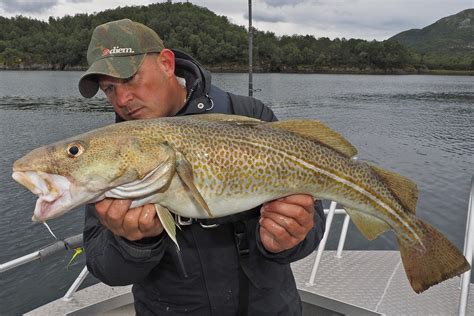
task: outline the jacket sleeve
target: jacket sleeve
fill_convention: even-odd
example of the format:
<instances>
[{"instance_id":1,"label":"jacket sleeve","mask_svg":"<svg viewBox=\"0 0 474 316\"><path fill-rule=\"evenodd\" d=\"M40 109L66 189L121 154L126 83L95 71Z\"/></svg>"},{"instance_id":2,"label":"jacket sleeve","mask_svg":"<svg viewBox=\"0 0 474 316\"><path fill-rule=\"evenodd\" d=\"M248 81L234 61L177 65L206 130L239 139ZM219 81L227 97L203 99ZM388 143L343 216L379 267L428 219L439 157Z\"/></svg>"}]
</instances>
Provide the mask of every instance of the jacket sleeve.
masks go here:
<instances>
[{"instance_id":1,"label":"jacket sleeve","mask_svg":"<svg viewBox=\"0 0 474 316\"><path fill-rule=\"evenodd\" d=\"M270 122L273 121L278 121L275 115L271 109L263 104L261 101L252 97L232 94L233 93L228 93L230 100L231 108L231 112L234 114L250 117L256 118L261 120Z\"/></svg>"},{"instance_id":2,"label":"jacket sleeve","mask_svg":"<svg viewBox=\"0 0 474 316\"><path fill-rule=\"evenodd\" d=\"M84 240L84 247L86 254L86 262L88 269L93 275L106 284L113 286L133 284L143 280L162 258L169 241L163 233L157 237L140 240L139 242L132 242L115 235L99 222L94 205L90 204L86 206L85 224L83 236Z\"/></svg>"},{"instance_id":3,"label":"jacket sleeve","mask_svg":"<svg viewBox=\"0 0 474 316\"><path fill-rule=\"evenodd\" d=\"M315 210L314 215L314 227L309 231L304 240L302 240L299 244L292 248L278 253L272 253L267 251L264 247L260 239L259 229L261 225L257 224L257 231L256 236L258 248L264 257L282 264L287 264L301 259L312 253L318 246L324 235L326 219L322 203L320 200L316 200L314 206Z\"/></svg>"}]
</instances>

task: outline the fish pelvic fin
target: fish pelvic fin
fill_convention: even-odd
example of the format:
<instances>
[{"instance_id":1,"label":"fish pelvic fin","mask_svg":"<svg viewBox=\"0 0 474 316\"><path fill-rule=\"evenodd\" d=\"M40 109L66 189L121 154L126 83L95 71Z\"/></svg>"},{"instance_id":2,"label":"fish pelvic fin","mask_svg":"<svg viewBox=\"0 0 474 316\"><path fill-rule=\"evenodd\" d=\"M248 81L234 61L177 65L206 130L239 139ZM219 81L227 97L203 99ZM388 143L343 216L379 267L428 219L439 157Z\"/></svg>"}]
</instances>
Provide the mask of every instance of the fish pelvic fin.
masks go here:
<instances>
[{"instance_id":1,"label":"fish pelvic fin","mask_svg":"<svg viewBox=\"0 0 474 316\"><path fill-rule=\"evenodd\" d=\"M176 237L176 224L173 217L168 209L158 204L154 204L155 208L155 209L163 227L166 232L171 239L176 245L178 250L180 249Z\"/></svg>"},{"instance_id":2,"label":"fish pelvic fin","mask_svg":"<svg viewBox=\"0 0 474 316\"><path fill-rule=\"evenodd\" d=\"M390 226L385 222L373 216L354 210L349 208L345 208L346 212L350 217L352 221L361 233L369 240L373 240L383 233L389 230Z\"/></svg>"},{"instance_id":3,"label":"fish pelvic fin","mask_svg":"<svg viewBox=\"0 0 474 316\"><path fill-rule=\"evenodd\" d=\"M421 238L422 244L397 235L397 238L399 243L401 256L407 277L413 289L416 293L420 293L432 286L453 277L461 274L470 269L470 266L466 259L460 251L442 234L435 228L419 219L415 219L424 234Z\"/></svg>"},{"instance_id":4,"label":"fish pelvic fin","mask_svg":"<svg viewBox=\"0 0 474 316\"><path fill-rule=\"evenodd\" d=\"M369 165L388 187L392 192L399 200L400 202L410 213L415 214L416 210L416 206L418 197L418 189L416 183L409 179L398 174L394 172L389 171L382 168L374 165Z\"/></svg>"},{"instance_id":5,"label":"fish pelvic fin","mask_svg":"<svg viewBox=\"0 0 474 316\"><path fill-rule=\"evenodd\" d=\"M176 172L187 188L196 202L198 203L203 210L205 210L209 217L213 218L214 217L208 206L206 202L196 187L194 183L193 173L192 166L183 154L177 151L176 154Z\"/></svg>"},{"instance_id":6,"label":"fish pelvic fin","mask_svg":"<svg viewBox=\"0 0 474 316\"><path fill-rule=\"evenodd\" d=\"M349 158L355 156L357 153L357 149L348 141L344 137L321 122L316 120L307 120L304 119L300 120L289 120L272 122L264 125L270 127L282 129L320 143L335 150L340 153Z\"/></svg>"}]
</instances>

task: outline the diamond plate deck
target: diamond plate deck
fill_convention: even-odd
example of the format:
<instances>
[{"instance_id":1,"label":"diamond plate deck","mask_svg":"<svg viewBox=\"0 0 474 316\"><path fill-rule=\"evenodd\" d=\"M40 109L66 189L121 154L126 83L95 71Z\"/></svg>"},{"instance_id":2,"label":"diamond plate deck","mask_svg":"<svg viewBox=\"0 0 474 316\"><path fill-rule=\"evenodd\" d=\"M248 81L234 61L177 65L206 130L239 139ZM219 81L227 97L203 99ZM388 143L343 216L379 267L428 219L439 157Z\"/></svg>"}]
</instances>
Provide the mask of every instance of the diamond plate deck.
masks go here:
<instances>
[{"instance_id":1,"label":"diamond plate deck","mask_svg":"<svg viewBox=\"0 0 474 316\"><path fill-rule=\"evenodd\" d=\"M313 287L306 283L309 279L316 254L316 252L301 260L292 264L292 269L294 273L297 286L304 301L341 314L358 315L457 315L460 293L460 278L453 278L435 286L420 294L416 294L411 288L406 277L398 251L344 251L341 258L335 258L336 251L324 251ZM132 304L133 299L130 291L131 287L108 287L102 282L77 292L72 300L67 302L59 299L30 312L25 315L82 315L103 314L108 311L110 315L134 315L133 308L123 309L123 307ZM474 299L468 299L467 315L474 315ZM474 288L471 283L470 290Z\"/></svg>"},{"instance_id":2,"label":"diamond plate deck","mask_svg":"<svg viewBox=\"0 0 474 316\"><path fill-rule=\"evenodd\" d=\"M411 288L406 277L401 259L398 251L343 251L342 258L335 258L336 251L324 251L313 287L307 284L310 276L316 253L292 264L294 274L298 289L317 296L343 302L382 314L391 315L457 315L460 295L460 277L450 279L429 289L421 294L416 294ZM474 300L469 298L467 310L469 315L474 315ZM469 291L473 289L472 284Z\"/></svg>"},{"instance_id":3,"label":"diamond plate deck","mask_svg":"<svg viewBox=\"0 0 474 316\"><path fill-rule=\"evenodd\" d=\"M133 304L133 298L131 292L131 286L122 286L112 287L108 286L103 283L96 284L76 292L74 296L70 301L66 301L61 298L44 305L25 314L28 316L42 316L46 315L50 316L61 315L102 315L107 311L121 307L125 305ZM134 311L131 313L116 313L113 315L134 315Z\"/></svg>"}]
</instances>

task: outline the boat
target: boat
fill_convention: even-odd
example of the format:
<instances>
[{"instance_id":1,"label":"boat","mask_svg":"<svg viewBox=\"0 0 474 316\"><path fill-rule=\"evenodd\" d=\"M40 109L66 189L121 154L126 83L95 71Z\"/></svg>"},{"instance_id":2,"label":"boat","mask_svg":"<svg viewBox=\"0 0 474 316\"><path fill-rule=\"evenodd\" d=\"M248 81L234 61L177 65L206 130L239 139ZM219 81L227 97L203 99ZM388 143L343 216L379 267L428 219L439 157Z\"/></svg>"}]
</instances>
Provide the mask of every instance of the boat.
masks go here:
<instances>
[{"instance_id":1,"label":"boat","mask_svg":"<svg viewBox=\"0 0 474 316\"><path fill-rule=\"evenodd\" d=\"M399 252L395 250L344 250L350 219L343 208L337 208L336 202L331 202L330 207L324 210L327 216L325 233L317 250L305 258L291 264L299 293L303 303L303 315L419 315L458 315L462 316L474 313L474 299L468 297L473 287L471 283L471 269L459 277L452 278L434 286L421 294L416 294L410 286L404 271ZM85 266L63 297L30 311L24 315L135 315L131 286L112 287L99 283L78 291L77 290L89 272ZM61 252L82 247L82 233L65 239L32 253L0 265L0 273L19 267L26 263L40 259L44 260ZM464 244L464 255L472 266L474 239L474 218L471 214L474 208L474 176L472 176ZM325 250L329 234L333 231L333 220L335 216L344 216L337 250Z\"/></svg>"},{"instance_id":2,"label":"boat","mask_svg":"<svg viewBox=\"0 0 474 316\"><path fill-rule=\"evenodd\" d=\"M474 313L474 299L468 297L473 287L471 283L471 270L467 271L459 277L452 278L432 287L421 294L416 294L412 289L405 274L399 251L393 250L344 250L350 219L343 208L338 208L334 200L324 211L327 217L325 233L317 250L310 255L291 264L296 283L303 305L303 315L456 315L463 316ZM85 266L79 275L62 298L55 300L28 312L24 315L72 315L76 316L89 315L135 315L131 286L109 286L101 282L78 291L89 272ZM44 260L65 251L76 249L82 247L82 233L65 239L32 253L10 261L0 265L0 274L6 271L36 260ZM474 241L474 216L470 215L474 207L474 176L472 176L464 243L464 255L472 267ZM260 90L253 88L252 0L248 0L249 16L249 82L248 95L252 96L254 92ZM337 250L325 250L335 215L344 217Z\"/></svg>"}]
</instances>

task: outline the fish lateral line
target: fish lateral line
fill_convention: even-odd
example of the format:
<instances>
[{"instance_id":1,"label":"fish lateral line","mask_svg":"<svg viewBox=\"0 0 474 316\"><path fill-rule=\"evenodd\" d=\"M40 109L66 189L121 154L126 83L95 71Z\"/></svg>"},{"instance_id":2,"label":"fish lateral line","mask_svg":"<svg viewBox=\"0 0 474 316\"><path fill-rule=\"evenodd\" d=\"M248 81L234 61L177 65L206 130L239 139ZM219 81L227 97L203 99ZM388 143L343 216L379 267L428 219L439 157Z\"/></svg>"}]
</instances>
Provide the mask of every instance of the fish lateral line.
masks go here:
<instances>
[{"instance_id":1,"label":"fish lateral line","mask_svg":"<svg viewBox=\"0 0 474 316\"><path fill-rule=\"evenodd\" d=\"M306 170L325 175L335 181L342 185L345 185L355 190L363 195L370 200L376 202L379 206L385 210L394 217L399 220L406 229L411 232L417 241L423 246L422 238L410 226L395 210L380 199L376 196L359 185L348 179L341 177L333 172L332 172L295 156L273 147L267 146L260 144L256 144L242 139L241 142L245 144L259 147L278 154L282 155L287 158L294 163L299 165L306 169Z\"/></svg>"}]
</instances>

